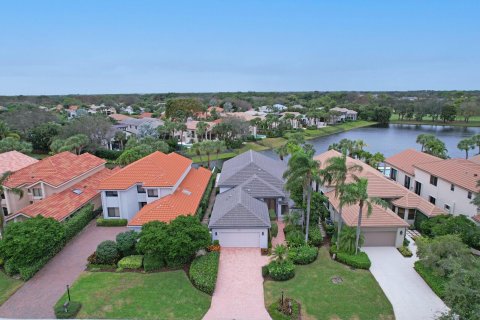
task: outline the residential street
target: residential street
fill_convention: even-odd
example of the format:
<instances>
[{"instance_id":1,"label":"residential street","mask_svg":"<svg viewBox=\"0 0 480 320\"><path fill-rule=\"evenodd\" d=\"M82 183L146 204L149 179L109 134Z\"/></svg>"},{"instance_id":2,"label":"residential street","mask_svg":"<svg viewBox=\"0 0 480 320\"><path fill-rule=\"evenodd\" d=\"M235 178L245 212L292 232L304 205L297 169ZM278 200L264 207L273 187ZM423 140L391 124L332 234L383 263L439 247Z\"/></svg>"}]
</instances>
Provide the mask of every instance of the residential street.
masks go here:
<instances>
[{"instance_id":1,"label":"residential street","mask_svg":"<svg viewBox=\"0 0 480 320\"><path fill-rule=\"evenodd\" d=\"M71 285L80 274L84 271L87 258L96 248L99 243L105 240L115 240L116 234L128 230L124 227L96 227L94 220L40 271L12 296L0 308L0 318L55 318L53 310L53 306L66 290L66 284Z\"/></svg>"}]
</instances>

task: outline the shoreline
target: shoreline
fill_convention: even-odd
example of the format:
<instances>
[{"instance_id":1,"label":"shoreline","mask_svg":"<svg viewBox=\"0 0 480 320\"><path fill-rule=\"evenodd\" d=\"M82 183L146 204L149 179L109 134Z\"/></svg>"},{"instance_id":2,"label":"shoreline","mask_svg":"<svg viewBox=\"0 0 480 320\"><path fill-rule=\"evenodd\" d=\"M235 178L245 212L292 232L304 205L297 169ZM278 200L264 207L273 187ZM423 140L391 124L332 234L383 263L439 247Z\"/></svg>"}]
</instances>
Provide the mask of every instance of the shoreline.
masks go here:
<instances>
[{"instance_id":1,"label":"shoreline","mask_svg":"<svg viewBox=\"0 0 480 320\"><path fill-rule=\"evenodd\" d=\"M446 126L467 127L480 127L480 121L463 122L459 121L443 123L445 122L418 121L412 120L411 120L390 120L389 124L396 124L415 125L419 125L440 126Z\"/></svg>"}]
</instances>

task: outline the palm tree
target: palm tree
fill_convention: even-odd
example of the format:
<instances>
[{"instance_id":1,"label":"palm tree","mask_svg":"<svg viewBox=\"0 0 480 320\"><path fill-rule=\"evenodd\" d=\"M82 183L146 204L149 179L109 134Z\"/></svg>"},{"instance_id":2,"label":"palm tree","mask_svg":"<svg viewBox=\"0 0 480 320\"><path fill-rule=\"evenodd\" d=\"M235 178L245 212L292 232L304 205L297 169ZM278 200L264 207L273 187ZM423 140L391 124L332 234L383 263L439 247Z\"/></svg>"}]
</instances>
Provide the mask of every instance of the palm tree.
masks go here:
<instances>
[{"instance_id":1,"label":"palm tree","mask_svg":"<svg viewBox=\"0 0 480 320\"><path fill-rule=\"evenodd\" d=\"M190 152L193 154L197 155L199 158L201 164L202 162L202 147L200 143L194 143L190 149Z\"/></svg>"},{"instance_id":2,"label":"palm tree","mask_svg":"<svg viewBox=\"0 0 480 320\"><path fill-rule=\"evenodd\" d=\"M281 245L276 245L272 253L272 255L277 262L281 263L287 260L288 256L288 249L285 245L279 244Z\"/></svg>"},{"instance_id":3,"label":"palm tree","mask_svg":"<svg viewBox=\"0 0 480 320\"><path fill-rule=\"evenodd\" d=\"M3 173L0 177L0 197L5 194L5 190L3 186L3 183L11 176L12 172L8 171ZM24 194L23 190L18 188L9 188L9 191L19 196L20 199L23 198ZM4 216L3 212L0 212L0 234L3 234L4 226L5 223Z\"/></svg>"},{"instance_id":4,"label":"palm tree","mask_svg":"<svg viewBox=\"0 0 480 320\"><path fill-rule=\"evenodd\" d=\"M114 137L114 139L120 143L121 150L125 149L124 148L124 143L127 139L126 134L124 131L116 131Z\"/></svg>"},{"instance_id":5,"label":"palm tree","mask_svg":"<svg viewBox=\"0 0 480 320\"><path fill-rule=\"evenodd\" d=\"M333 184L335 188L335 197L341 198L343 194L343 186L345 185L348 174L355 177L355 172L360 172L364 169L362 166L355 164L351 165L347 164L347 158L345 152L340 156L334 157L327 160L326 166L324 169L325 179L329 184ZM338 211L339 217L337 225L337 247L339 247L340 241L340 236L343 222L342 217L342 210L343 208L342 203L340 203L339 212Z\"/></svg>"},{"instance_id":6,"label":"palm tree","mask_svg":"<svg viewBox=\"0 0 480 320\"><path fill-rule=\"evenodd\" d=\"M206 140L200 143L203 153L207 155L207 160L208 168L210 169L211 158L210 157L213 152L215 152L215 147L213 141L210 141Z\"/></svg>"},{"instance_id":7,"label":"palm tree","mask_svg":"<svg viewBox=\"0 0 480 320\"><path fill-rule=\"evenodd\" d=\"M445 143L437 138L433 138L435 139L428 140L425 144L425 148L424 152L428 154L430 154L440 158L445 159L448 157L448 151L446 147Z\"/></svg>"},{"instance_id":8,"label":"palm tree","mask_svg":"<svg viewBox=\"0 0 480 320\"><path fill-rule=\"evenodd\" d=\"M341 251L351 254L355 253L356 243L356 232L355 228L349 227L347 226L342 229L342 233L340 234L340 238L341 240L340 242L341 246L337 248ZM359 242L361 246L363 243L363 238L361 234Z\"/></svg>"},{"instance_id":9,"label":"palm tree","mask_svg":"<svg viewBox=\"0 0 480 320\"><path fill-rule=\"evenodd\" d=\"M466 159L468 159L468 153L470 149L474 149L476 144L475 143L472 139L467 138L459 141L458 145L457 143L457 148L460 150L464 150L466 154Z\"/></svg>"},{"instance_id":10,"label":"palm tree","mask_svg":"<svg viewBox=\"0 0 480 320\"><path fill-rule=\"evenodd\" d=\"M304 195L306 190L306 201L307 211L305 235L305 242L308 243L309 224L310 216L311 204L312 184L313 182L320 183L322 173L319 167L319 162L313 159L313 153L307 153L302 149L293 154L288 163L288 167L284 174L284 178L286 179L286 189L290 191L296 189L294 188L301 184L304 188Z\"/></svg>"},{"instance_id":11,"label":"palm tree","mask_svg":"<svg viewBox=\"0 0 480 320\"><path fill-rule=\"evenodd\" d=\"M226 150L226 146L224 141L221 141L217 140L219 141L214 141L213 146L213 147L215 150L216 156L216 160L218 160L219 156L220 153L225 151Z\"/></svg>"},{"instance_id":12,"label":"palm tree","mask_svg":"<svg viewBox=\"0 0 480 320\"><path fill-rule=\"evenodd\" d=\"M427 143L428 142L437 138L432 134L419 134L416 139L416 143L421 144L421 151L423 152Z\"/></svg>"},{"instance_id":13,"label":"palm tree","mask_svg":"<svg viewBox=\"0 0 480 320\"><path fill-rule=\"evenodd\" d=\"M480 154L480 134L477 134L471 137L471 138L474 143L478 148L478 154Z\"/></svg>"},{"instance_id":14,"label":"palm tree","mask_svg":"<svg viewBox=\"0 0 480 320\"><path fill-rule=\"evenodd\" d=\"M206 139L207 129L208 129L208 125L206 122L202 121L201 121L199 122L198 122L196 127L197 139L200 137L201 137L200 142L204 137L203 137L205 134L205 139Z\"/></svg>"},{"instance_id":15,"label":"palm tree","mask_svg":"<svg viewBox=\"0 0 480 320\"><path fill-rule=\"evenodd\" d=\"M343 185L341 193L340 202L341 207L346 205L350 206L353 205L358 204L359 208L357 226L356 235L355 250L355 254L357 254L359 250L359 244L360 239L361 225L363 213L365 206L367 210L367 217L371 215L374 205L379 205L385 208L388 208L388 203L382 199L378 198L369 197L368 192L368 180L365 178L361 178L355 177L356 182L348 184Z\"/></svg>"},{"instance_id":16,"label":"palm tree","mask_svg":"<svg viewBox=\"0 0 480 320\"><path fill-rule=\"evenodd\" d=\"M480 208L480 193L477 193L474 198L471 202L473 204ZM477 180L477 185L475 186L480 187L480 180Z\"/></svg>"},{"instance_id":17,"label":"palm tree","mask_svg":"<svg viewBox=\"0 0 480 320\"><path fill-rule=\"evenodd\" d=\"M281 161L283 161L285 157L289 155L288 146L288 144L283 144L283 145L275 149L275 151L278 155Z\"/></svg>"}]
</instances>

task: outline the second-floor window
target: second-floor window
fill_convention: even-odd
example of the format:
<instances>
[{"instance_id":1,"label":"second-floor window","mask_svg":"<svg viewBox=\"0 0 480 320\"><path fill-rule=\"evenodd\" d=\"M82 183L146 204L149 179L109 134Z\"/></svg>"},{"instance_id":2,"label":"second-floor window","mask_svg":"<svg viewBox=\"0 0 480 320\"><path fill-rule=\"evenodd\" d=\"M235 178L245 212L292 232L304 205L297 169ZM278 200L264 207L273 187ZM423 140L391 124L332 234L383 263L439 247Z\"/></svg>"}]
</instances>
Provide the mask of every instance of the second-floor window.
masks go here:
<instances>
[{"instance_id":1,"label":"second-floor window","mask_svg":"<svg viewBox=\"0 0 480 320\"><path fill-rule=\"evenodd\" d=\"M438 180L439 179L435 176L431 175L430 178L430 184L436 186L437 186Z\"/></svg>"},{"instance_id":2,"label":"second-floor window","mask_svg":"<svg viewBox=\"0 0 480 320\"><path fill-rule=\"evenodd\" d=\"M431 196L429 196L429 202L435 205L436 201L436 198L435 198Z\"/></svg>"},{"instance_id":3,"label":"second-floor window","mask_svg":"<svg viewBox=\"0 0 480 320\"><path fill-rule=\"evenodd\" d=\"M390 177L391 179L396 181L397 179L397 170L392 168L390 173Z\"/></svg>"},{"instance_id":4,"label":"second-floor window","mask_svg":"<svg viewBox=\"0 0 480 320\"><path fill-rule=\"evenodd\" d=\"M409 176L405 176L405 179L404 184L405 188L409 189L410 188L411 178Z\"/></svg>"},{"instance_id":5,"label":"second-floor window","mask_svg":"<svg viewBox=\"0 0 480 320\"><path fill-rule=\"evenodd\" d=\"M455 189L455 185L453 184L451 184L450 189L452 191L456 190Z\"/></svg>"},{"instance_id":6,"label":"second-floor window","mask_svg":"<svg viewBox=\"0 0 480 320\"><path fill-rule=\"evenodd\" d=\"M42 192L41 188L32 188L32 193L34 197L42 197Z\"/></svg>"},{"instance_id":7,"label":"second-floor window","mask_svg":"<svg viewBox=\"0 0 480 320\"><path fill-rule=\"evenodd\" d=\"M467 195L468 199L472 199L472 192L469 191Z\"/></svg>"},{"instance_id":8,"label":"second-floor window","mask_svg":"<svg viewBox=\"0 0 480 320\"><path fill-rule=\"evenodd\" d=\"M137 192L140 193L146 193L145 189L140 185L137 185Z\"/></svg>"},{"instance_id":9,"label":"second-floor window","mask_svg":"<svg viewBox=\"0 0 480 320\"><path fill-rule=\"evenodd\" d=\"M422 184L420 182L416 181L415 182L415 192L417 195L421 195L421 190Z\"/></svg>"},{"instance_id":10,"label":"second-floor window","mask_svg":"<svg viewBox=\"0 0 480 320\"><path fill-rule=\"evenodd\" d=\"M106 196L109 197L118 197L118 192L116 191L106 191Z\"/></svg>"},{"instance_id":11,"label":"second-floor window","mask_svg":"<svg viewBox=\"0 0 480 320\"><path fill-rule=\"evenodd\" d=\"M148 197L158 197L158 190L156 189L148 189L147 192Z\"/></svg>"}]
</instances>

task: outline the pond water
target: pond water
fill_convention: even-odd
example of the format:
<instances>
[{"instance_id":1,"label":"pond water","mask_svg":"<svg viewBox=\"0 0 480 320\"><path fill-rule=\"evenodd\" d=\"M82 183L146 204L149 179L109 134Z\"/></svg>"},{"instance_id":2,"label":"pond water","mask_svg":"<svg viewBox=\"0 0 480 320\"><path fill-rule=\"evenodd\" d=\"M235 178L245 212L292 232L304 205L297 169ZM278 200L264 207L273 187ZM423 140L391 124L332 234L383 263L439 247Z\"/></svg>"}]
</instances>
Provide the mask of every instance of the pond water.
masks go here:
<instances>
[{"instance_id":1,"label":"pond water","mask_svg":"<svg viewBox=\"0 0 480 320\"><path fill-rule=\"evenodd\" d=\"M465 157L465 152L457 149L457 145L460 140L480 133L480 127L466 127L444 126L422 125L390 124L386 126L373 126L360 128L307 141L311 144L313 144L317 154L323 153L328 150L328 146L345 138L352 140L363 139L367 145L366 150L372 153L379 152L383 153L387 157L393 155L405 149L412 148L420 150L420 145L416 143L416 139L419 134L426 133L430 133L434 135L445 143L450 157ZM279 158L272 149L261 152L272 157ZM477 153L479 149L476 148L470 152L471 156Z\"/></svg>"}]
</instances>

